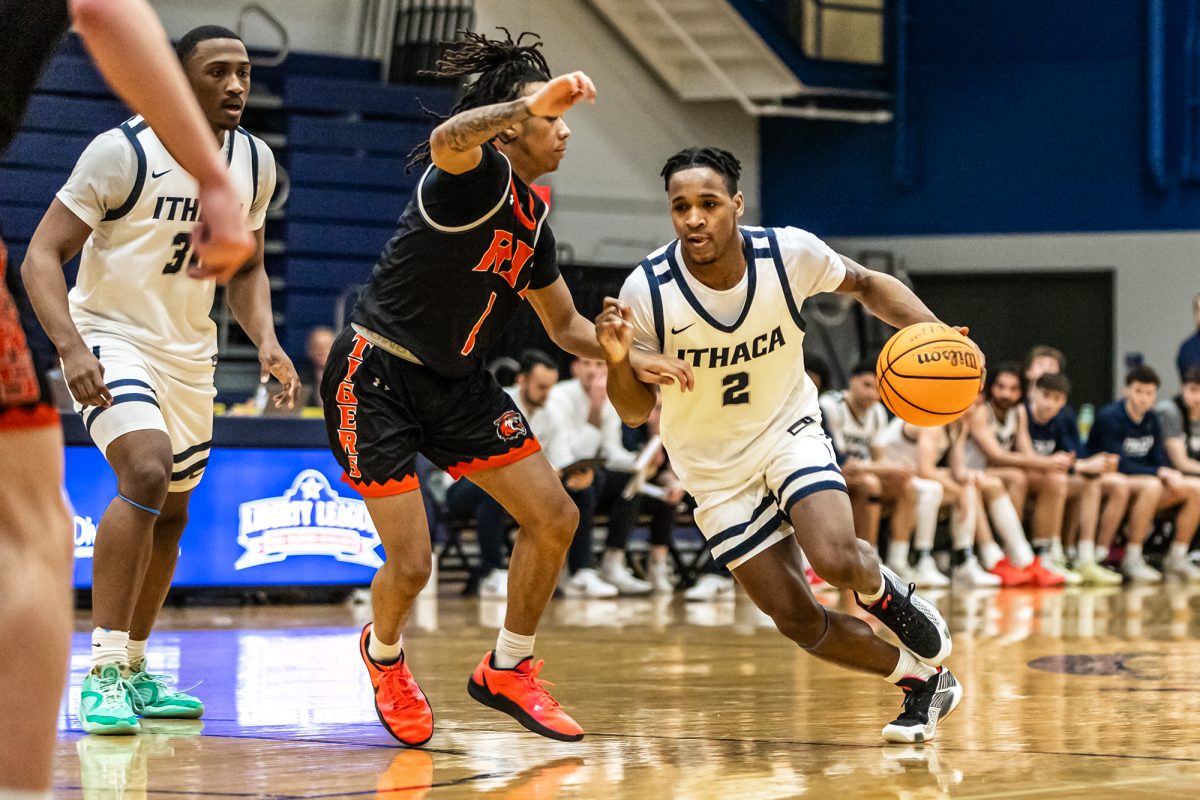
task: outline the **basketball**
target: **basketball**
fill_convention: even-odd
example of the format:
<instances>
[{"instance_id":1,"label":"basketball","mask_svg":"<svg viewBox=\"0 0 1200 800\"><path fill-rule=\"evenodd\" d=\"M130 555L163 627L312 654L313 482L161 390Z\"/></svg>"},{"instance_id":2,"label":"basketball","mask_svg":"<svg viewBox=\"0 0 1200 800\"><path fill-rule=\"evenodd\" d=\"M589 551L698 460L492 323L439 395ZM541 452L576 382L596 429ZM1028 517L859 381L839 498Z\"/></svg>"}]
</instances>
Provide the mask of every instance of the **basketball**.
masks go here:
<instances>
[{"instance_id":1,"label":"basketball","mask_svg":"<svg viewBox=\"0 0 1200 800\"><path fill-rule=\"evenodd\" d=\"M935 322L911 325L897 332L882 349L876 365L876 374L882 399L887 408L905 421L915 425L930 427L947 424L959 418L971 407L983 386L984 372L978 351L969 339L950 326Z\"/></svg>"}]
</instances>

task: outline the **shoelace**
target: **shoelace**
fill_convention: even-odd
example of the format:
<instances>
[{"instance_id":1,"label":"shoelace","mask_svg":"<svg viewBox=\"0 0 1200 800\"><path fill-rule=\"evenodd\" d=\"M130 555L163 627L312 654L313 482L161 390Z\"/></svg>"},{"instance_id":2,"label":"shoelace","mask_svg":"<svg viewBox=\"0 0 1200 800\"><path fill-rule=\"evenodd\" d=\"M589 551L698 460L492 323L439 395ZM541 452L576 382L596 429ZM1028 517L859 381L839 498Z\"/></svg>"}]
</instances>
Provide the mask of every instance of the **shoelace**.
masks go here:
<instances>
[{"instance_id":1,"label":"shoelace","mask_svg":"<svg viewBox=\"0 0 1200 800\"><path fill-rule=\"evenodd\" d=\"M162 694L167 696L184 694L199 685L200 681L182 690L173 687L179 681L173 676L143 672L137 674L143 676L139 682L144 683L153 683L160 688ZM139 712L145 709L146 702L142 697L140 692L136 691L136 687L132 680L127 679L130 685L132 702L134 709Z\"/></svg>"},{"instance_id":2,"label":"shoelace","mask_svg":"<svg viewBox=\"0 0 1200 800\"><path fill-rule=\"evenodd\" d=\"M530 671L520 676L520 680L526 684L529 690L538 696L546 710L555 710L561 707L545 688L547 686L555 686L552 682L542 680L538 677L544 664L544 660L539 660L531 666Z\"/></svg>"},{"instance_id":3,"label":"shoelace","mask_svg":"<svg viewBox=\"0 0 1200 800\"><path fill-rule=\"evenodd\" d=\"M914 690L906 688L900 718L912 717L919 719L923 717L928 718L927 711L922 711L918 706L936 690L936 682L939 675L934 675L919 689Z\"/></svg>"},{"instance_id":4,"label":"shoelace","mask_svg":"<svg viewBox=\"0 0 1200 800\"><path fill-rule=\"evenodd\" d=\"M118 673L116 678L110 678L100 675L94 685L94 689L101 697L101 705L120 704L138 696L131 682L125 677Z\"/></svg>"},{"instance_id":5,"label":"shoelace","mask_svg":"<svg viewBox=\"0 0 1200 800\"><path fill-rule=\"evenodd\" d=\"M422 704L418 697L418 689L415 682L407 677L398 663L395 668L384 671L381 677L381 681L386 681L395 689L395 694L404 699L404 707Z\"/></svg>"}]
</instances>

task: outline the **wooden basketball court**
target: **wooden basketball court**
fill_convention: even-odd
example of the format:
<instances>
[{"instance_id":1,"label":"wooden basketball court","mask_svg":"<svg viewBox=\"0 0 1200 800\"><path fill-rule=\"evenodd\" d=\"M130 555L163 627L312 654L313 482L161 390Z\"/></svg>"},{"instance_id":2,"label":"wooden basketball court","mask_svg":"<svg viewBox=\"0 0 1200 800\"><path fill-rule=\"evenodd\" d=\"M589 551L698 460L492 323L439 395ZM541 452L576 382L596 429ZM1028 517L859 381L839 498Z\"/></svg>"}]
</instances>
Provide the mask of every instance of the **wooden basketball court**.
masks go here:
<instances>
[{"instance_id":1,"label":"wooden basketball court","mask_svg":"<svg viewBox=\"0 0 1200 800\"><path fill-rule=\"evenodd\" d=\"M364 607L338 606L167 611L151 646L151 670L176 675L209 704L204 720L150 722L138 737L84 737L73 714L77 696L64 701L55 794L65 798L479 798L754 798L1138 798L1200 797L1200 588L1176 588L1046 591L1014 590L932 594L952 625L956 649L949 663L968 690L960 709L940 728L937 742L923 747L884 745L879 732L900 707L900 692L871 676L847 673L808 657L784 640L744 597L725 604L685 604L682 600L554 601L540 635L538 651L555 694L589 732L581 743L563 744L539 738L466 696L466 677L495 637L504 605L452 597L422 602L406 639L410 662L436 710L438 730L426 751L399 750L375 720L370 687L356 651L358 629L369 614ZM86 618L80 617L72 668L73 687L87 668Z\"/></svg>"}]
</instances>

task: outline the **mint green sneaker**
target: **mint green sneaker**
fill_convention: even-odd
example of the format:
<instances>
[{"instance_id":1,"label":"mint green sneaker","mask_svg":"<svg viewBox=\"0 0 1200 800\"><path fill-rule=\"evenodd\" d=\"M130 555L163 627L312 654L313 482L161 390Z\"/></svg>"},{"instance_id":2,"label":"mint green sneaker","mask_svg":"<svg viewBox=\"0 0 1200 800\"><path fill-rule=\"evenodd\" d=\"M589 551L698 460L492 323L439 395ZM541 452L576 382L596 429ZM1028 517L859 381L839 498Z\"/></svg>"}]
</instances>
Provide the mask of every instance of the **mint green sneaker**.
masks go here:
<instances>
[{"instance_id":1,"label":"mint green sneaker","mask_svg":"<svg viewBox=\"0 0 1200 800\"><path fill-rule=\"evenodd\" d=\"M95 667L86 676L82 685L78 717L85 732L90 734L113 735L135 734L140 728L131 700L133 690L120 665L106 664Z\"/></svg>"},{"instance_id":2,"label":"mint green sneaker","mask_svg":"<svg viewBox=\"0 0 1200 800\"><path fill-rule=\"evenodd\" d=\"M175 690L171 685L175 680L169 676L153 674L145 671L143 663L140 669L132 674L129 678L133 708L140 717L159 719L193 719L201 717L204 712L204 705L201 700L182 691Z\"/></svg>"}]
</instances>

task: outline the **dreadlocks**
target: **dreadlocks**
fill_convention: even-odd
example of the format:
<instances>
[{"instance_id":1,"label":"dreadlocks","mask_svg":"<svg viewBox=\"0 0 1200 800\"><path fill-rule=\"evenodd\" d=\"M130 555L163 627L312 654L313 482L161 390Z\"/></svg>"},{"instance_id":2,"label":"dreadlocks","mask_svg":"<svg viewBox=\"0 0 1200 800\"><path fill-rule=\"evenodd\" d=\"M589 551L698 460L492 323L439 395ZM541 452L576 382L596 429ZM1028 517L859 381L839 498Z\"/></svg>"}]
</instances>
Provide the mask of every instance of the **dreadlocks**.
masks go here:
<instances>
[{"instance_id":1,"label":"dreadlocks","mask_svg":"<svg viewBox=\"0 0 1200 800\"><path fill-rule=\"evenodd\" d=\"M730 195L736 194L738 190L737 182L740 176L740 161L731 153L722 149L710 147L693 147L678 152L667 161L660 174L664 180L664 187L668 189L671 176L676 172L696 167L707 167L712 169L723 177Z\"/></svg>"},{"instance_id":2,"label":"dreadlocks","mask_svg":"<svg viewBox=\"0 0 1200 800\"><path fill-rule=\"evenodd\" d=\"M480 34L468 31L461 31L464 41L449 44L449 48L437 63L437 69L422 74L445 78L465 76L479 73L479 77L467 87L463 95L447 117L435 116L443 120L467 110L514 100L520 96L525 84L550 80L550 70L544 57L538 50L543 44L536 33L524 32L514 41L508 29L502 27L506 40L491 40ZM427 163L430 157L430 147L427 139L409 153L408 169ZM528 45L522 43L530 36L534 41Z\"/></svg>"}]
</instances>

